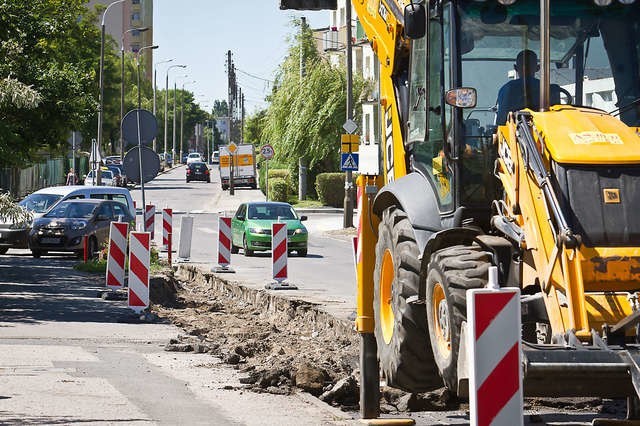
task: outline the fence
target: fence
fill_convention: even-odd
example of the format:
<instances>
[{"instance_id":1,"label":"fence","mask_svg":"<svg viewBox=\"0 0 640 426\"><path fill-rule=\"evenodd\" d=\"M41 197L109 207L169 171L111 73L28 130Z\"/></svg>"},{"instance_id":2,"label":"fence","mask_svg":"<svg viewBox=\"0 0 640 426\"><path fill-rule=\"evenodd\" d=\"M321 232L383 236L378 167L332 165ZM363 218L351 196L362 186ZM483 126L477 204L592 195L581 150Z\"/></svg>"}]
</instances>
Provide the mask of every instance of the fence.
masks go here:
<instances>
[{"instance_id":1,"label":"fence","mask_svg":"<svg viewBox=\"0 0 640 426\"><path fill-rule=\"evenodd\" d=\"M0 168L0 191L9 191L14 197L21 198L41 188L65 184L66 180L66 176L71 166L71 159L63 158L51 158L22 169L16 167L10 168ZM84 175L88 169L88 161L86 157L76 158L77 175L80 177Z\"/></svg>"}]
</instances>

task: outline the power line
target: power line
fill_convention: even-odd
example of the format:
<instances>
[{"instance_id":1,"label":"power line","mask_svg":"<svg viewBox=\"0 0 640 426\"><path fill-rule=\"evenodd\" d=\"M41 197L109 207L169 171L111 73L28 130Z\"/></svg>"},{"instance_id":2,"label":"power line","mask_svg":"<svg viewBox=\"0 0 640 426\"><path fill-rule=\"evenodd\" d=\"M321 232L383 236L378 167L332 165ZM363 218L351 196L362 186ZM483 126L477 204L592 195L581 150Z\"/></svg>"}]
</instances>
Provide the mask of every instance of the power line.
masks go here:
<instances>
[{"instance_id":1,"label":"power line","mask_svg":"<svg viewBox=\"0 0 640 426\"><path fill-rule=\"evenodd\" d=\"M275 83L274 82L273 80L266 79L252 74L242 70L236 67L235 70L250 77L264 81L271 83Z\"/></svg>"}]
</instances>

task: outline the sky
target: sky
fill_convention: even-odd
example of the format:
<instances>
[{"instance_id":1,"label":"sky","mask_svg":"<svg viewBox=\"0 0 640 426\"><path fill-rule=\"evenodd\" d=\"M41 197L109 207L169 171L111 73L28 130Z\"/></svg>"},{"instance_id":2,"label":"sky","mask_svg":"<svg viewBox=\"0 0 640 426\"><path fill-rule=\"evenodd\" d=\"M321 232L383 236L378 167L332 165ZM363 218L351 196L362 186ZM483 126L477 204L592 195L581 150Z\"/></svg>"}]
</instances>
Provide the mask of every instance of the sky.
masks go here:
<instances>
[{"instance_id":1,"label":"sky","mask_svg":"<svg viewBox=\"0 0 640 426\"><path fill-rule=\"evenodd\" d=\"M227 51L231 50L238 82L245 97L245 109L248 115L266 106L264 98L270 91L276 70L288 51L287 37L292 35L295 31L290 22L293 17L305 16L311 28L327 27L329 23L329 11L296 11L279 9L279 0L246 0L242 1L204 0L154 0L153 32L154 44L159 46L154 52L154 64L173 58L172 62L157 65L157 86L164 86L168 67L175 64L188 65L185 69L175 67L169 70L169 87L173 87L175 80L178 88L184 88L194 93L196 102L210 111L214 100L228 100L227 89L228 85L226 63Z\"/></svg>"}]
</instances>

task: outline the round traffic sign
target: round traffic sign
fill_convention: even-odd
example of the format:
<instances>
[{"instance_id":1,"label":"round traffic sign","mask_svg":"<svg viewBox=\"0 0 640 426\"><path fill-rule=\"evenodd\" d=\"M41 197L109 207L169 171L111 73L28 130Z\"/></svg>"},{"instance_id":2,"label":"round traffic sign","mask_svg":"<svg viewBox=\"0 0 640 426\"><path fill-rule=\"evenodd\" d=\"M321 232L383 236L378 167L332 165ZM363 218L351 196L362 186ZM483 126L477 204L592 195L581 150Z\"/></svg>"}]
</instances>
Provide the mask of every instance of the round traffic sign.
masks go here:
<instances>
[{"instance_id":1,"label":"round traffic sign","mask_svg":"<svg viewBox=\"0 0 640 426\"><path fill-rule=\"evenodd\" d=\"M150 147L145 146L131 148L125 155L123 162L124 171L128 180L138 184L140 183L140 147L142 151L143 179L146 184L147 183L157 176L160 169L160 163L158 155Z\"/></svg>"},{"instance_id":2,"label":"round traffic sign","mask_svg":"<svg viewBox=\"0 0 640 426\"><path fill-rule=\"evenodd\" d=\"M157 134L157 121L155 116L149 111L142 109L135 109L128 112L124 117L122 121L122 132L124 140L126 141L128 145L138 145L138 136L141 140L141 143L145 145L151 143L153 139Z\"/></svg>"},{"instance_id":3,"label":"round traffic sign","mask_svg":"<svg viewBox=\"0 0 640 426\"><path fill-rule=\"evenodd\" d=\"M265 144L267 145L262 146L260 150L260 153L266 158L264 159L270 160L275 154L274 148L269 144Z\"/></svg>"}]
</instances>

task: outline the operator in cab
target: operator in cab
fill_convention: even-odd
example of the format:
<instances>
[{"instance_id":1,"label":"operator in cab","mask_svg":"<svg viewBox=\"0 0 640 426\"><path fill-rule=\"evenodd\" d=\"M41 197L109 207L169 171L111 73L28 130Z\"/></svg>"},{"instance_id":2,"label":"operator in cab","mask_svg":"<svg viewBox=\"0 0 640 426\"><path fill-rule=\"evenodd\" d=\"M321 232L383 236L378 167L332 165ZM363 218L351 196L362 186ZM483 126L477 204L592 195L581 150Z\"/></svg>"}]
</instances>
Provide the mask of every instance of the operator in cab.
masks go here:
<instances>
[{"instance_id":1,"label":"operator in cab","mask_svg":"<svg viewBox=\"0 0 640 426\"><path fill-rule=\"evenodd\" d=\"M529 108L535 110L539 109L540 101L540 81L534 76L539 70L538 59L536 53L531 50L525 49L518 53L514 67L517 74L517 78L508 82L502 86L498 93L497 102L496 125L505 125L509 112ZM550 101L551 105L560 104L560 93L559 86L552 84L550 94L551 98Z\"/></svg>"}]
</instances>

